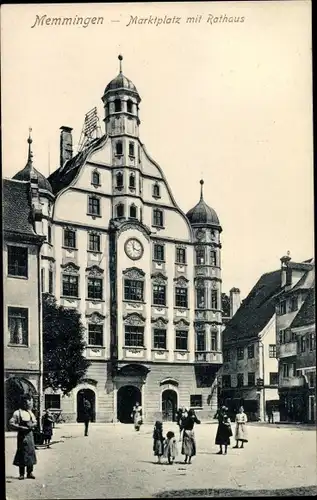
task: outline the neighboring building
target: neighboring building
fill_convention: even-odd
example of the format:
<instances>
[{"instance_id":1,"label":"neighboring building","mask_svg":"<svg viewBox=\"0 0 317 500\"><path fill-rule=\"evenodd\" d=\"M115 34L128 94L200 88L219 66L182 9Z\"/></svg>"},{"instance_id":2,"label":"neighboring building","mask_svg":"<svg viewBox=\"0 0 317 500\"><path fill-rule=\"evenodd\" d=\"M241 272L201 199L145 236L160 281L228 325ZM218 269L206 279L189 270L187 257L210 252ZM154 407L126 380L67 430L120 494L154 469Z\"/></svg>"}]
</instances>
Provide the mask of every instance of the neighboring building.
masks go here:
<instances>
[{"instance_id":1,"label":"neighboring building","mask_svg":"<svg viewBox=\"0 0 317 500\"><path fill-rule=\"evenodd\" d=\"M105 135L92 141L73 158L72 128L61 127L60 148L60 167L46 180L49 196L44 203L43 231L47 237L41 254L43 291L53 293L61 305L79 310L86 330L86 356L92 362L83 381L67 396L45 390L45 405L62 409L65 420L72 421L80 419L83 396L91 400L97 422L131 421L132 406L138 401L142 404L145 421L153 422L157 417L172 421L179 406L195 407L203 419L212 416L217 408L216 374L222 363L221 340L222 319L221 306L221 227L216 213L204 202L201 182L201 200L186 216L178 206L161 168L150 157L139 138L139 106L141 99L135 85L122 74L120 57L120 74L106 86L102 99L105 111ZM24 170L18 176L25 177Z\"/></svg>"},{"instance_id":2,"label":"neighboring building","mask_svg":"<svg viewBox=\"0 0 317 500\"><path fill-rule=\"evenodd\" d=\"M263 275L256 284L241 305L227 324L223 332L223 366L221 370L220 389L222 403L226 404L233 415L240 405L244 406L246 412L251 420L261 419L265 421L267 408L271 405L275 409L278 405L278 363L276 357L275 328L276 317L275 312L275 296L280 290L280 274L278 270Z\"/></svg>"},{"instance_id":3,"label":"neighboring building","mask_svg":"<svg viewBox=\"0 0 317 500\"><path fill-rule=\"evenodd\" d=\"M276 326L276 335L278 347L277 353L279 360L279 389L281 420L304 422L315 420L316 411L315 404L316 370L314 297L315 293L315 268L313 259L301 263L293 262L289 255L281 258L281 284L282 290L278 297L276 308L277 319Z\"/></svg>"},{"instance_id":4,"label":"neighboring building","mask_svg":"<svg viewBox=\"0 0 317 500\"><path fill-rule=\"evenodd\" d=\"M42 371L41 340L42 336L40 298L40 248L45 238L42 234L42 210L41 203L45 188L42 184L42 177L32 166L31 141L29 137L29 154L26 168L29 173L24 180L3 180L3 260L4 282L3 294L4 300L4 333L3 337L4 347L5 397L5 422L7 427L8 420L19 406L21 394L30 393L35 401L35 408L39 411L39 394L41 394L41 377Z\"/></svg>"},{"instance_id":5,"label":"neighboring building","mask_svg":"<svg viewBox=\"0 0 317 500\"><path fill-rule=\"evenodd\" d=\"M229 312L228 310L226 315L223 307L222 325L222 329L224 329L226 325L232 318L235 314L239 308L241 304L241 300L240 291L238 288L235 287L230 290L229 295ZM226 298L228 297L227 295Z\"/></svg>"}]
</instances>

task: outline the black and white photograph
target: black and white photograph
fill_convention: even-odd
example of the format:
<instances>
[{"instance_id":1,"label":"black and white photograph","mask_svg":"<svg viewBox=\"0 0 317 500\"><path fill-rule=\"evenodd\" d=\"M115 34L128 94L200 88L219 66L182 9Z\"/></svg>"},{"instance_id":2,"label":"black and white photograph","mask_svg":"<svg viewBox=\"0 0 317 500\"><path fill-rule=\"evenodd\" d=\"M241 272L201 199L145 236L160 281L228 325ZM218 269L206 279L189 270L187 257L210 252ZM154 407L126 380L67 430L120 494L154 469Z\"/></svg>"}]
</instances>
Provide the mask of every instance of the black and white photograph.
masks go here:
<instances>
[{"instance_id":1,"label":"black and white photograph","mask_svg":"<svg viewBox=\"0 0 317 500\"><path fill-rule=\"evenodd\" d=\"M312 65L312 2L308 0L288 1L1 4L2 207L5 497L9 500L290 496L317 495L316 438L316 373Z\"/></svg>"}]
</instances>

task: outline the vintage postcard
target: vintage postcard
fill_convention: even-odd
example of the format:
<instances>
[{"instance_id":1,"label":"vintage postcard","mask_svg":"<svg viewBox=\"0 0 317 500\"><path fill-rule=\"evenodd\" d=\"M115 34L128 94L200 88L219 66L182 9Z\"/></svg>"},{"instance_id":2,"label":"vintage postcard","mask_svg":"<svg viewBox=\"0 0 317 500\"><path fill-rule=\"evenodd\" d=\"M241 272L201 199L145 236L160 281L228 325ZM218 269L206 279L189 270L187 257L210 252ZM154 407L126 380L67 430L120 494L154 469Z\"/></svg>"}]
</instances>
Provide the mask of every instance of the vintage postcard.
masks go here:
<instances>
[{"instance_id":1,"label":"vintage postcard","mask_svg":"<svg viewBox=\"0 0 317 500\"><path fill-rule=\"evenodd\" d=\"M4 309L3 313L6 492L7 499L42 499L300 495L316 495L316 369L313 177L312 62L311 1L89 3L1 5L1 68Z\"/></svg>"}]
</instances>

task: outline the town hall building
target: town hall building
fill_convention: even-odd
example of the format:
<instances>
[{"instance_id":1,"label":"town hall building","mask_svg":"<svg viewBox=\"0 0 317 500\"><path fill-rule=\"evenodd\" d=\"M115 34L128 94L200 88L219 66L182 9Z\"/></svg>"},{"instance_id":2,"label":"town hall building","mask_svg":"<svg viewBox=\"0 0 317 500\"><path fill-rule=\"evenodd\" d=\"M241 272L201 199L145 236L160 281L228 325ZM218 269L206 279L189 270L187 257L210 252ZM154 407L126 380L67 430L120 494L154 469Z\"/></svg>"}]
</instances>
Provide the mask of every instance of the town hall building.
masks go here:
<instances>
[{"instance_id":1,"label":"town hall building","mask_svg":"<svg viewBox=\"0 0 317 500\"><path fill-rule=\"evenodd\" d=\"M79 421L83 396L92 402L95 422L130 422L133 405L138 402L142 405L144 422L152 422L156 419L173 420L179 406L195 408L200 418L207 419L214 415L217 405L216 375L222 363L221 250L221 227L217 214L204 200L203 181L200 181L200 201L186 215L177 204L161 167L151 158L139 136L141 98L135 86L122 72L122 59L120 55L120 73L106 86L103 95L105 133L87 143L74 157L71 127L61 127L60 144L60 167L47 179L32 165L32 176L36 172L39 186L43 186L41 197L43 212L41 231L47 237L41 248L41 271L42 291L53 294L63 307L76 308L86 329L86 356L91 362L85 377L68 397L49 390L45 390L45 406L60 408L66 421ZM23 183L30 182L30 169L28 165L13 178Z\"/></svg>"}]
</instances>

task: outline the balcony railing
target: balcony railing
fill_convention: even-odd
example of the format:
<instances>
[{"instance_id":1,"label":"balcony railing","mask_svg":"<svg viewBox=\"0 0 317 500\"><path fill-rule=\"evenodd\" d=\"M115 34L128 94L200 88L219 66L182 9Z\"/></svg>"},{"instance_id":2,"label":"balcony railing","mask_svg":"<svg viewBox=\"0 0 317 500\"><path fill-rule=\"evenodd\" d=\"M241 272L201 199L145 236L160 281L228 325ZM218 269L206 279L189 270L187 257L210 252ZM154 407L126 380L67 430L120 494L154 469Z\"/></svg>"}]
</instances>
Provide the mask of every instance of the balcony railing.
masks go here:
<instances>
[{"instance_id":1,"label":"balcony railing","mask_svg":"<svg viewBox=\"0 0 317 500\"><path fill-rule=\"evenodd\" d=\"M195 354L195 362L208 363L217 363L221 364L222 362L222 354L221 352L213 351L196 351Z\"/></svg>"},{"instance_id":2,"label":"balcony railing","mask_svg":"<svg viewBox=\"0 0 317 500\"><path fill-rule=\"evenodd\" d=\"M305 385L305 381L304 377L300 376L297 376L293 377L281 377L279 380L279 388L289 388L302 387Z\"/></svg>"},{"instance_id":3,"label":"balcony railing","mask_svg":"<svg viewBox=\"0 0 317 500\"><path fill-rule=\"evenodd\" d=\"M284 358L297 355L297 342L288 342L290 343L281 344L277 346L277 357L280 358Z\"/></svg>"}]
</instances>

